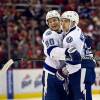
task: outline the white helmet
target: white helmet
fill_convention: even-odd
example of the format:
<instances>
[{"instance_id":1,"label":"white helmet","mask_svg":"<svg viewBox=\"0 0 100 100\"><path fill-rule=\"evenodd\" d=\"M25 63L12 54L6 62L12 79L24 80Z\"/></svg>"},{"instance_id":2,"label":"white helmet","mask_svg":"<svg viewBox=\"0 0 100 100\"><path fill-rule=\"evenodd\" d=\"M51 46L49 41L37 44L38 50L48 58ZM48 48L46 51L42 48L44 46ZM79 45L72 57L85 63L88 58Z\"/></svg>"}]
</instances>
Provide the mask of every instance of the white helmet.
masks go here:
<instances>
[{"instance_id":1,"label":"white helmet","mask_svg":"<svg viewBox=\"0 0 100 100\"><path fill-rule=\"evenodd\" d=\"M46 23L48 26L48 19L55 17L59 19L60 21L60 14L55 10L51 10L53 11L49 11L46 16Z\"/></svg>"},{"instance_id":2,"label":"white helmet","mask_svg":"<svg viewBox=\"0 0 100 100\"><path fill-rule=\"evenodd\" d=\"M76 26L79 22L79 14L78 16L77 12L73 11L65 11L61 16L61 18L69 19L71 21L75 21Z\"/></svg>"}]
</instances>

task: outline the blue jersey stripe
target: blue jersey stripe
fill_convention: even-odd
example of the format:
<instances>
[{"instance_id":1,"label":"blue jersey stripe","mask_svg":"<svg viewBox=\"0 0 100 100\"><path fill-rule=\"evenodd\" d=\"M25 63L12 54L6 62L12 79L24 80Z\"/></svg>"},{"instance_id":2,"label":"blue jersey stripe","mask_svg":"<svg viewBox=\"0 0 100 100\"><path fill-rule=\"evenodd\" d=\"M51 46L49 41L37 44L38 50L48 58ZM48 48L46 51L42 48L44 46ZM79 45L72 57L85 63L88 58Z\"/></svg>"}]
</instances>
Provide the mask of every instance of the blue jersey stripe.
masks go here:
<instances>
[{"instance_id":1,"label":"blue jersey stripe","mask_svg":"<svg viewBox=\"0 0 100 100\"><path fill-rule=\"evenodd\" d=\"M49 71L55 74L57 70L58 69L53 68L45 63L44 64L44 68Z\"/></svg>"},{"instance_id":2,"label":"blue jersey stripe","mask_svg":"<svg viewBox=\"0 0 100 100\"><path fill-rule=\"evenodd\" d=\"M53 48L57 47L59 46L51 46L47 49L47 53L50 57L50 54Z\"/></svg>"}]
</instances>

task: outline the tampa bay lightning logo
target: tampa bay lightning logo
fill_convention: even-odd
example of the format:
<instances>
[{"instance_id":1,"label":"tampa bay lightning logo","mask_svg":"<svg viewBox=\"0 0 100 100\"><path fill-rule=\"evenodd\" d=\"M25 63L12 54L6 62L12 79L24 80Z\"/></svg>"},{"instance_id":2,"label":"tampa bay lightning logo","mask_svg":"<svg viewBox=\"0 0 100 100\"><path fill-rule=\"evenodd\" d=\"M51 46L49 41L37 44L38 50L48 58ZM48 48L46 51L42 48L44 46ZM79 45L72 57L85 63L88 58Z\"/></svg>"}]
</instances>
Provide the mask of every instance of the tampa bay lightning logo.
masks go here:
<instances>
[{"instance_id":1,"label":"tampa bay lightning logo","mask_svg":"<svg viewBox=\"0 0 100 100\"><path fill-rule=\"evenodd\" d=\"M48 35L53 34L51 33L53 32L49 31L45 34Z\"/></svg>"},{"instance_id":2,"label":"tampa bay lightning logo","mask_svg":"<svg viewBox=\"0 0 100 100\"><path fill-rule=\"evenodd\" d=\"M66 42L69 43L71 43L73 40L74 39L70 36L66 38Z\"/></svg>"}]
</instances>

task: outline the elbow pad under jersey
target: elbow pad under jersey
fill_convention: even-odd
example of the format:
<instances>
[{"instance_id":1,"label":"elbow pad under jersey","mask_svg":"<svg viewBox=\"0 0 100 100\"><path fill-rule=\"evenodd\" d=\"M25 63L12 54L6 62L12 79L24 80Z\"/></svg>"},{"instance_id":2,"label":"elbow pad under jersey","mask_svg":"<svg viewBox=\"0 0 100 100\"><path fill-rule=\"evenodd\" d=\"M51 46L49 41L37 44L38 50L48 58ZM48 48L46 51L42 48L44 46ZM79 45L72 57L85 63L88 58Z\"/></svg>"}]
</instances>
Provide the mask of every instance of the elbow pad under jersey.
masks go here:
<instances>
[{"instance_id":1,"label":"elbow pad under jersey","mask_svg":"<svg viewBox=\"0 0 100 100\"><path fill-rule=\"evenodd\" d=\"M52 46L48 48L47 51L48 54L52 59L57 60L64 60L69 63L72 64L76 65L74 64L80 64L81 62L81 57L79 53L76 49L77 48L72 47L68 49L64 48L61 48L57 46Z\"/></svg>"},{"instance_id":2,"label":"elbow pad under jersey","mask_svg":"<svg viewBox=\"0 0 100 100\"><path fill-rule=\"evenodd\" d=\"M65 60L66 59L66 55L65 54L66 48L61 48L57 46L52 46L48 48L47 51L47 52L50 57L51 58L55 60Z\"/></svg>"}]
</instances>

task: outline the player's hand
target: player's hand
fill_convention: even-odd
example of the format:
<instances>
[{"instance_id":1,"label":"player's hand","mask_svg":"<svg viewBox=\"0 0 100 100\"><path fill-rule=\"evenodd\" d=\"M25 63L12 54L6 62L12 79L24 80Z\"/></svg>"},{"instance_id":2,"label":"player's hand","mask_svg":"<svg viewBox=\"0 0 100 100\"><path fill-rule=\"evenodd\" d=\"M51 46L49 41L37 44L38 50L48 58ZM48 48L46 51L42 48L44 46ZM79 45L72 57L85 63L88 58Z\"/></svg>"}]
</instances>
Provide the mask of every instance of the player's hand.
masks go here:
<instances>
[{"instance_id":1,"label":"player's hand","mask_svg":"<svg viewBox=\"0 0 100 100\"><path fill-rule=\"evenodd\" d=\"M56 73L56 77L61 81L62 81L64 90L65 90L68 95L69 92L68 87L69 81L68 76L69 78L69 73L66 67L61 68L63 69L58 69Z\"/></svg>"},{"instance_id":2,"label":"player's hand","mask_svg":"<svg viewBox=\"0 0 100 100\"><path fill-rule=\"evenodd\" d=\"M72 56L72 54L76 52L78 50L74 47L69 47L71 48L66 49L65 54L66 56L66 60L71 60Z\"/></svg>"},{"instance_id":3,"label":"player's hand","mask_svg":"<svg viewBox=\"0 0 100 100\"><path fill-rule=\"evenodd\" d=\"M63 69L58 69L56 73L56 76L59 80L64 81L69 75L69 73L66 67L61 68Z\"/></svg>"}]
</instances>

